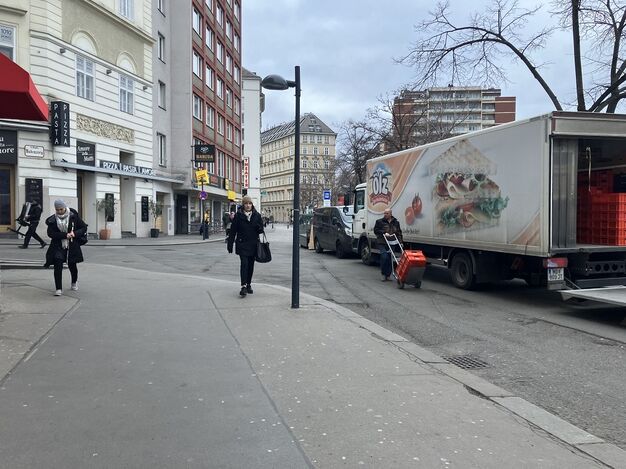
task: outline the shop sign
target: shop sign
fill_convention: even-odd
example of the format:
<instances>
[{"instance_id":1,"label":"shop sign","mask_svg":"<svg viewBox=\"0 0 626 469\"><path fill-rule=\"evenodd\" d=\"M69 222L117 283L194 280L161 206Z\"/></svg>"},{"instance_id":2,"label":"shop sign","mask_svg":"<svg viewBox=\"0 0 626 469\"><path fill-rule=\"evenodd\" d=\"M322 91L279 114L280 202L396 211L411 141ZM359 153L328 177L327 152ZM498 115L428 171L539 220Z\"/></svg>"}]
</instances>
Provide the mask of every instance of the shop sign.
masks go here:
<instances>
[{"instance_id":1,"label":"shop sign","mask_svg":"<svg viewBox=\"0 0 626 469\"><path fill-rule=\"evenodd\" d=\"M156 171L152 168L132 165L109 161L103 160L99 160L100 168L121 171L131 175L144 176L154 176Z\"/></svg>"},{"instance_id":2,"label":"shop sign","mask_svg":"<svg viewBox=\"0 0 626 469\"><path fill-rule=\"evenodd\" d=\"M201 170L196 170L195 173L196 181L201 184L208 183L208 171L205 169L199 169Z\"/></svg>"},{"instance_id":3,"label":"shop sign","mask_svg":"<svg viewBox=\"0 0 626 469\"><path fill-rule=\"evenodd\" d=\"M215 175L211 174L210 176L209 174L209 184L216 187L219 187L220 185L219 177Z\"/></svg>"},{"instance_id":4,"label":"shop sign","mask_svg":"<svg viewBox=\"0 0 626 469\"><path fill-rule=\"evenodd\" d=\"M25 200L28 202L36 202L41 205L43 205L43 179L35 178L25 178Z\"/></svg>"},{"instance_id":5,"label":"shop sign","mask_svg":"<svg viewBox=\"0 0 626 469\"><path fill-rule=\"evenodd\" d=\"M95 166L95 159L96 145L91 143L82 142L77 140L76 143L76 160L78 164L91 166Z\"/></svg>"},{"instance_id":6,"label":"shop sign","mask_svg":"<svg viewBox=\"0 0 626 469\"><path fill-rule=\"evenodd\" d=\"M250 188L249 187L249 169L250 171L249 164L249 157L245 157L241 160L243 160L243 187L246 189Z\"/></svg>"},{"instance_id":7,"label":"shop sign","mask_svg":"<svg viewBox=\"0 0 626 469\"><path fill-rule=\"evenodd\" d=\"M24 148L24 156L28 157L39 158L43 158L45 155L45 151L43 146L29 145L25 145Z\"/></svg>"},{"instance_id":8,"label":"shop sign","mask_svg":"<svg viewBox=\"0 0 626 469\"><path fill-rule=\"evenodd\" d=\"M0 163L6 163L17 164L17 131L3 130L0 133Z\"/></svg>"},{"instance_id":9,"label":"shop sign","mask_svg":"<svg viewBox=\"0 0 626 469\"><path fill-rule=\"evenodd\" d=\"M213 163L214 161L215 149L215 145L209 144L195 144L194 147L194 160L197 162L204 162Z\"/></svg>"},{"instance_id":10,"label":"shop sign","mask_svg":"<svg viewBox=\"0 0 626 469\"><path fill-rule=\"evenodd\" d=\"M51 121L51 141L53 146L61 146L70 147L70 107L69 103L58 101L53 101L51 104L51 112L52 116Z\"/></svg>"},{"instance_id":11,"label":"shop sign","mask_svg":"<svg viewBox=\"0 0 626 469\"><path fill-rule=\"evenodd\" d=\"M148 196L142 196L141 199L141 221L144 222L148 222L149 220L149 200Z\"/></svg>"}]
</instances>

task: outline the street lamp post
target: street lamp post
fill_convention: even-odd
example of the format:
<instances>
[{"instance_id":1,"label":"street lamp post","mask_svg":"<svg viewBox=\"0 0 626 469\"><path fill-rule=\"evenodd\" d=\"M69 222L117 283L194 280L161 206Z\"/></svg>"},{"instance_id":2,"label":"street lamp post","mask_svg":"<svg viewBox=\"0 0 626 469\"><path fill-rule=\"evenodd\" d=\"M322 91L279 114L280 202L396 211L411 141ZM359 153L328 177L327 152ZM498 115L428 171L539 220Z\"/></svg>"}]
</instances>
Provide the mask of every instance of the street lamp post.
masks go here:
<instances>
[{"instance_id":1,"label":"street lamp post","mask_svg":"<svg viewBox=\"0 0 626 469\"><path fill-rule=\"evenodd\" d=\"M294 170L294 187L293 210L293 235L292 258L292 308L299 308L299 226L300 204L300 98L301 94L300 75L300 66L295 66L295 81L289 81L278 75L270 75L264 78L261 83L262 87L269 90L285 90L289 88L295 88L295 147Z\"/></svg>"}]
</instances>

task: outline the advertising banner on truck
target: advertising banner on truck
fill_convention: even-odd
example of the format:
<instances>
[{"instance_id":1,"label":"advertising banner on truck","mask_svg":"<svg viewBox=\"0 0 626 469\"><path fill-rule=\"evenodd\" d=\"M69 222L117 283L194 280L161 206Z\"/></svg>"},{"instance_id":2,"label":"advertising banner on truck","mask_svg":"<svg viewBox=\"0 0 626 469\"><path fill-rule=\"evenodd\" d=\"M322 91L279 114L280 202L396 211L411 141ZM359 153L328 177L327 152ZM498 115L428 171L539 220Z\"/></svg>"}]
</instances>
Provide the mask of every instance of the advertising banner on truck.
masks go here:
<instances>
[{"instance_id":1,"label":"advertising banner on truck","mask_svg":"<svg viewBox=\"0 0 626 469\"><path fill-rule=\"evenodd\" d=\"M368 161L367 171L367 209L372 218L380 217L387 207L391 207L394 215L400 222L405 237L447 239L454 241L522 246L536 251L540 248L547 221L547 202L543 196L547 192L549 161L542 120L521 126L515 125L462 138L455 138Z\"/></svg>"}]
</instances>

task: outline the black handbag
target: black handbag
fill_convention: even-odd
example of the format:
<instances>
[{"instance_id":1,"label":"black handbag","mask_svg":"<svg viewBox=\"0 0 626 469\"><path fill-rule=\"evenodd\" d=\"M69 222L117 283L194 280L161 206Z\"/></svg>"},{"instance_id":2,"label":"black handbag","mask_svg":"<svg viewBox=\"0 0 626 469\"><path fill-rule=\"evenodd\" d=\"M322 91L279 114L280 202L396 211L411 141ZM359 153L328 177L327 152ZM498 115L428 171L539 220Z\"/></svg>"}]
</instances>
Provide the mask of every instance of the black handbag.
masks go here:
<instances>
[{"instance_id":1,"label":"black handbag","mask_svg":"<svg viewBox=\"0 0 626 469\"><path fill-rule=\"evenodd\" d=\"M269 242L267 240L265 233L262 233L263 239L258 241L256 254L255 258L256 262L263 263L269 263L272 259Z\"/></svg>"},{"instance_id":2,"label":"black handbag","mask_svg":"<svg viewBox=\"0 0 626 469\"><path fill-rule=\"evenodd\" d=\"M88 243L88 237L86 233L84 233L84 234L78 237L77 240L80 246L84 245Z\"/></svg>"}]
</instances>

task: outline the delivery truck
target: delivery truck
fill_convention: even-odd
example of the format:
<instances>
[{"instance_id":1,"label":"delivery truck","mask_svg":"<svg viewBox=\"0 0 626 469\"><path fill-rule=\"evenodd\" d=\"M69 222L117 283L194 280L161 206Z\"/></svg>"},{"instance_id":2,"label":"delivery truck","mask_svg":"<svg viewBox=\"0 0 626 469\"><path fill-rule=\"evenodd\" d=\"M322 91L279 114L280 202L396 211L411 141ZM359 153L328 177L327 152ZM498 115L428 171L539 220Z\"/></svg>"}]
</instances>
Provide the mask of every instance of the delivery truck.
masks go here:
<instances>
[{"instance_id":1,"label":"delivery truck","mask_svg":"<svg viewBox=\"0 0 626 469\"><path fill-rule=\"evenodd\" d=\"M367 181L354 189L353 249L366 265L372 263L379 252L373 227L386 208L391 208L402 229L405 248L422 250L431 264L439 264L449 268L453 285L468 290L480 283L519 278L526 280L529 284L565 291L570 295L624 304L626 279L626 115L568 112L559 111L537 117L500 125L372 159L367 164Z\"/></svg>"}]
</instances>

